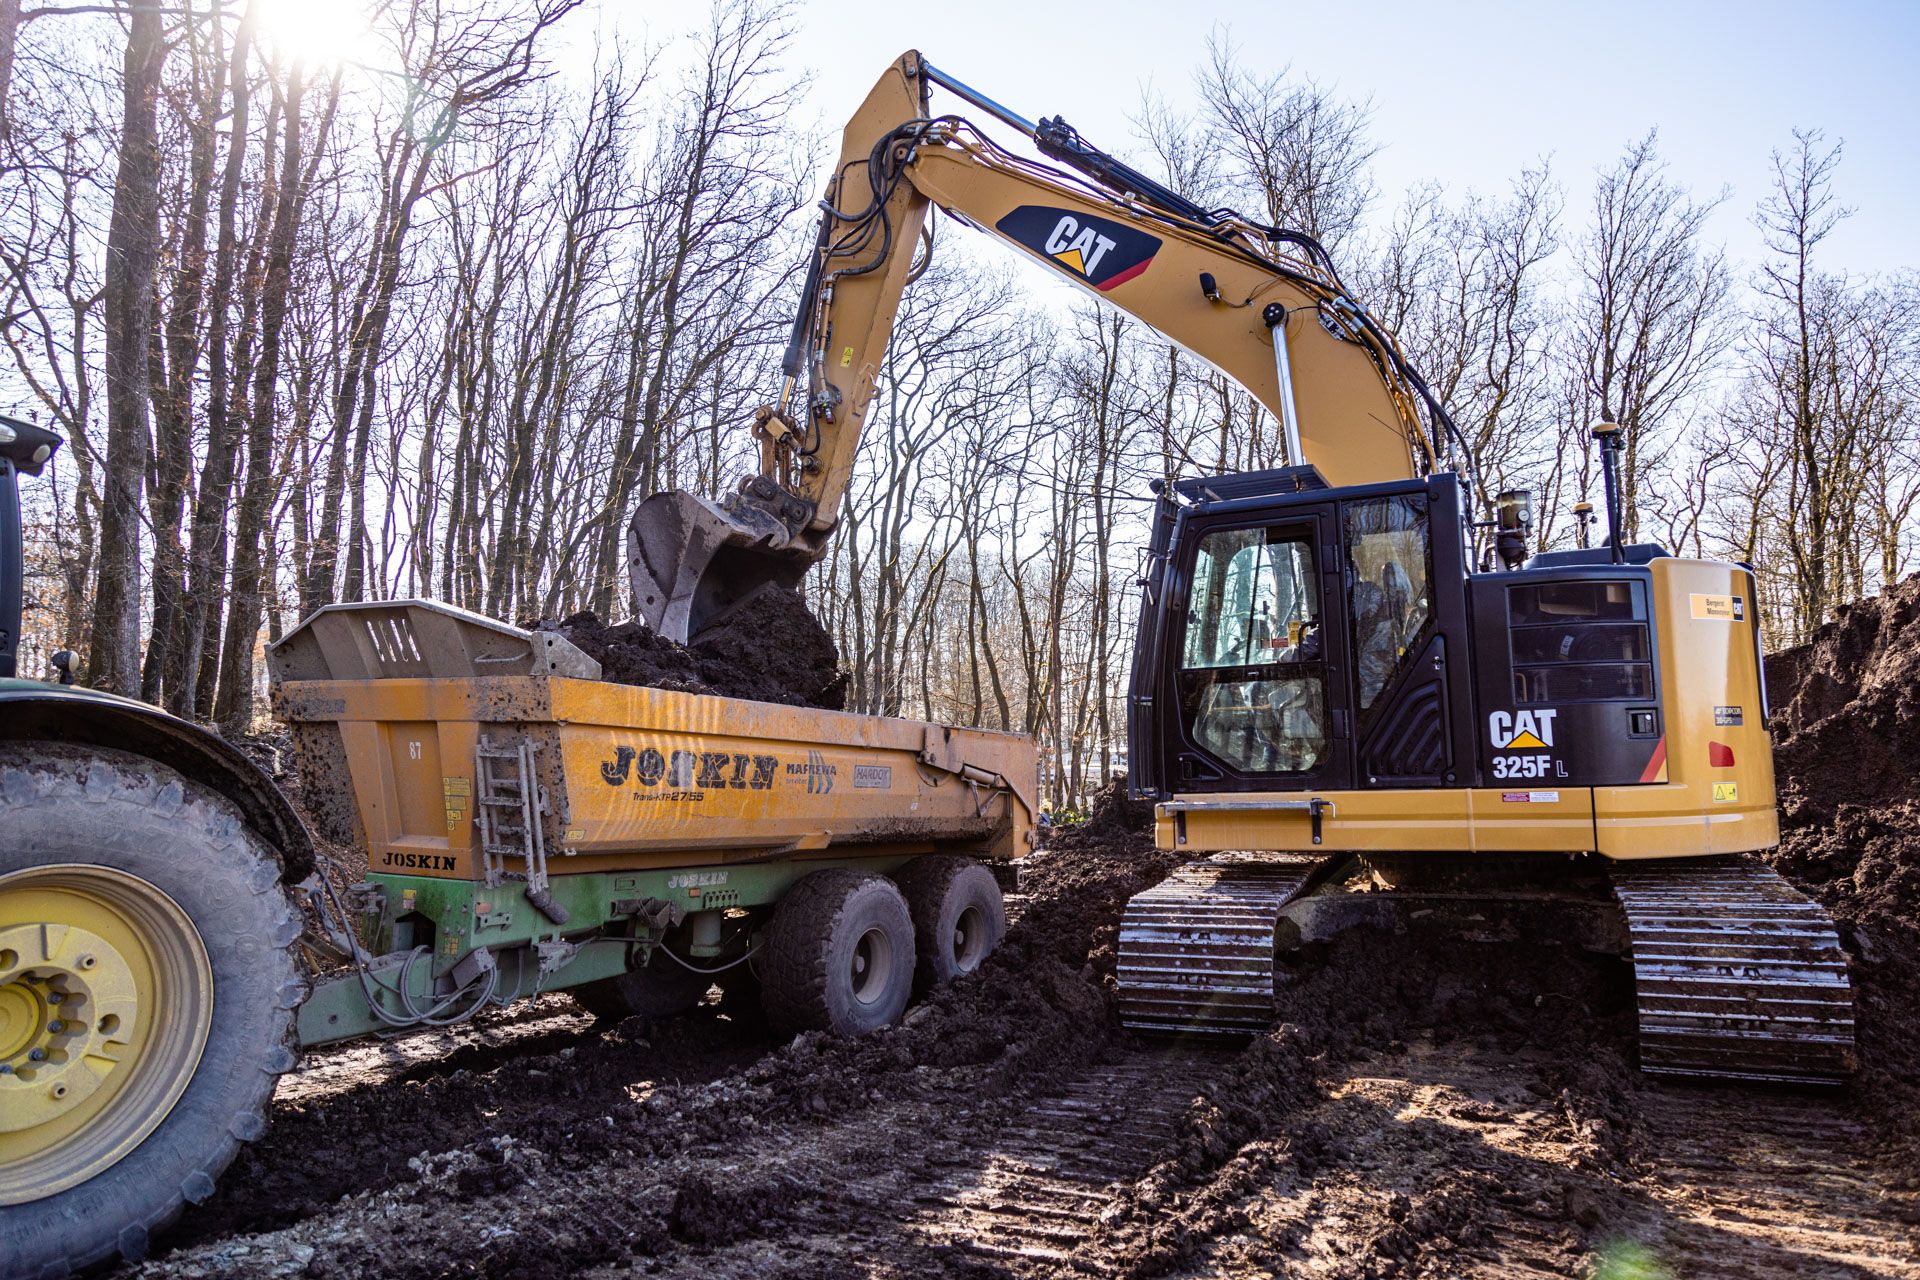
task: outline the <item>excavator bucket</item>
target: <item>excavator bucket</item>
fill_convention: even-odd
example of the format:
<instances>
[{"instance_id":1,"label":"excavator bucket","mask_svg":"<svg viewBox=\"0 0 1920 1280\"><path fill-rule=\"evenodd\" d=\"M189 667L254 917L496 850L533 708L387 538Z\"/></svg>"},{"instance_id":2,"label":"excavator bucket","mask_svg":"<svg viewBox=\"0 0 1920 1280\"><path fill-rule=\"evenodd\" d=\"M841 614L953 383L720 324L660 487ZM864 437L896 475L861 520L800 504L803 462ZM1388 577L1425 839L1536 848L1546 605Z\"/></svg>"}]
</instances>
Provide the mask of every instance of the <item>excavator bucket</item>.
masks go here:
<instances>
[{"instance_id":1,"label":"excavator bucket","mask_svg":"<svg viewBox=\"0 0 1920 1280\"><path fill-rule=\"evenodd\" d=\"M769 514L748 505L731 511L696 495L677 490L652 494L637 507L628 530L628 562L636 614L658 633L686 645L761 587L796 588L815 557L792 542L788 529Z\"/></svg>"}]
</instances>

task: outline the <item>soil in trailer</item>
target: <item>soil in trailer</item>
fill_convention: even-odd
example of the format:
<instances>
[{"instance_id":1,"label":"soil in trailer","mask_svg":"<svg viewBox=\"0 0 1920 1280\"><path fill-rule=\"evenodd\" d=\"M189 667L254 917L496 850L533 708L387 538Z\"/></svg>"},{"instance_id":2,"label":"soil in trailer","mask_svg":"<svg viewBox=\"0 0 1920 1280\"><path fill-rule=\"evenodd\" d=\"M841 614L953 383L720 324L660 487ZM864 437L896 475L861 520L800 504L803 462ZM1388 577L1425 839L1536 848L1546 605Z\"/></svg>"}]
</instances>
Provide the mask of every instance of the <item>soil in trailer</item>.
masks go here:
<instances>
[{"instance_id":1,"label":"soil in trailer","mask_svg":"<svg viewBox=\"0 0 1920 1280\"><path fill-rule=\"evenodd\" d=\"M588 611L557 620L537 619L521 623L524 629L556 631L601 664L602 678L610 682L694 693L836 710L845 708L847 676L839 670L838 648L798 591L768 586L755 591L707 627L685 647L652 630L640 619L609 625Z\"/></svg>"}]
</instances>

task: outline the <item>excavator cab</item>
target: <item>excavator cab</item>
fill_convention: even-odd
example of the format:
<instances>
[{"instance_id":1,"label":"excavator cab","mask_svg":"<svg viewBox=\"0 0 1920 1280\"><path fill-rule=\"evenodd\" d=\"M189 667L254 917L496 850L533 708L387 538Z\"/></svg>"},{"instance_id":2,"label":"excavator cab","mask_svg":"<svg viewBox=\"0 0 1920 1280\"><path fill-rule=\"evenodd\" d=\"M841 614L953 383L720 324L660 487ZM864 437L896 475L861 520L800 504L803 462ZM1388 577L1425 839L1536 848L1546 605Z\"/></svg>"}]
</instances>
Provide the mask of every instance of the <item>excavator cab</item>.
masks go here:
<instances>
[{"instance_id":1,"label":"excavator cab","mask_svg":"<svg viewBox=\"0 0 1920 1280\"><path fill-rule=\"evenodd\" d=\"M1359 787L1453 786L1474 758L1471 722L1453 713L1471 708L1464 536L1458 483L1451 474L1331 491L1311 466L1180 481L1161 499L1136 651L1130 758L1135 794L1165 799L1176 792L1344 791Z\"/></svg>"},{"instance_id":2,"label":"excavator cab","mask_svg":"<svg viewBox=\"0 0 1920 1280\"><path fill-rule=\"evenodd\" d=\"M1137 644L1130 757L1136 796L1163 800L1189 792L1348 791L1529 786L1616 787L1648 784L1663 776L1667 718L1658 649L1660 605L1672 590L1655 584L1655 561L1672 559L1656 546L1628 547L1617 563L1604 550L1543 553L1514 568L1474 573L1461 487L1453 474L1329 491L1309 467L1178 481L1160 507ZM1744 716L1760 694L1740 695L1729 689L1716 697L1722 720Z\"/></svg>"}]
</instances>

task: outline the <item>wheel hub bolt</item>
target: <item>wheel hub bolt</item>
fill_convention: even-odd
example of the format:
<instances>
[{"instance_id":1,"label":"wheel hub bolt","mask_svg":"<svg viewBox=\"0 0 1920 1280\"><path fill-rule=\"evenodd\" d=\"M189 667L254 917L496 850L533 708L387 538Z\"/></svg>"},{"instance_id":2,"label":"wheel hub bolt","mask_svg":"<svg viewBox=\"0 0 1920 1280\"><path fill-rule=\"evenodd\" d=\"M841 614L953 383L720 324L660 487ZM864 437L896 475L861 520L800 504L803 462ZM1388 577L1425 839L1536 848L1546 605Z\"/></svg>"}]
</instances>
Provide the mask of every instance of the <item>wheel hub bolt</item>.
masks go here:
<instances>
[{"instance_id":1,"label":"wheel hub bolt","mask_svg":"<svg viewBox=\"0 0 1920 1280\"><path fill-rule=\"evenodd\" d=\"M0 1063L0 1075L11 1075L14 1071L14 1066L10 1063Z\"/></svg>"},{"instance_id":2,"label":"wheel hub bolt","mask_svg":"<svg viewBox=\"0 0 1920 1280\"><path fill-rule=\"evenodd\" d=\"M62 993L55 991L49 991L46 998L49 1005L56 1006L62 1003L65 998Z\"/></svg>"},{"instance_id":3,"label":"wheel hub bolt","mask_svg":"<svg viewBox=\"0 0 1920 1280\"><path fill-rule=\"evenodd\" d=\"M60 1034L64 1029L63 1023L57 1019L53 1019L48 1022L47 1027L49 1034Z\"/></svg>"},{"instance_id":4,"label":"wheel hub bolt","mask_svg":"<svg viewBox=\"0 0 1920 1280\"><path fill-rule=\"evenodd\" d=\"M28 1056L30 1060L36 1062L44 1060L46 1056L45 1050L35 1047L30 1050Z\"/></svg>"}]
</instances>

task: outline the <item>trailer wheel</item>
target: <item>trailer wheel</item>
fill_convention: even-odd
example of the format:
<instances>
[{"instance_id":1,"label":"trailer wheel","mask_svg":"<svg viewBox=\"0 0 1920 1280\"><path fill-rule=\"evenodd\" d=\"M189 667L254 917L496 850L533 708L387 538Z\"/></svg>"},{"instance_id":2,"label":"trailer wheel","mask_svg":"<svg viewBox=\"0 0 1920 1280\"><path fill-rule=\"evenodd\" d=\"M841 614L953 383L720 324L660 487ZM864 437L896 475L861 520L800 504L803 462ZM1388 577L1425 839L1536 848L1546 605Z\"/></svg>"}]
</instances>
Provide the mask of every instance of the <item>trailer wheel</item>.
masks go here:
<instances>
[{"instance_id":1,"label":"trailer wheel","mask_svg":"<svg viewBox=\"0 0 1920 1280\"><path fill-rule=\"evenodd\" d=\"M768 929L762 965L763 1004L772 1027L783 1032L817 1029L851 1037L890 1025L900 1017L911 993L915 958L912 922L904 899L893 883L881 875L847 869L825 869L804 877L779 901Z\"/></svg>"},{"instance_id":2,"label":"trailer wheel","mask_svg":"<svg viewBox=\"0 0 1920 1280\"><path fill-rule=\"evenodd\" d=\"M672 959L659 954L657 949L646 965L613 978L603 979L573 987L569 992L582 1007L602 1020L616 1022L629 1017L663 1018L683 1015L696 1007L712 985L712 977L694 973Z\"/></svg>"},{"instance_id":3,"label":"trailer wheel","mask_svg":"<svg viewBox=\"0 0 1920 1280\"><path fill-rule=\"evenodd\" d=\"M911 861L894 877L906 900L914 924L917 954L916 991L922 992L976 970L1006 935L1005 905L999 886L989 868L972 859L950 856L924 856Z\"/></svg>"},{"instance_id":4,"label":"trailer wheel","mask_svg":"<svg viewBox=\"0 0 1920 1280\"><path fill-rule=\"evenodd\" d=\"M145 1253L150 1234L211 1193L240 1143L261 1137L277 1076L294 1066L291 1013L307 992L291 950L302 924L281 887L278 859L225 799L153 761L120 751L41 743L0 744L0 1276L58 1273Z\"/></svg>"}]
</instances>

